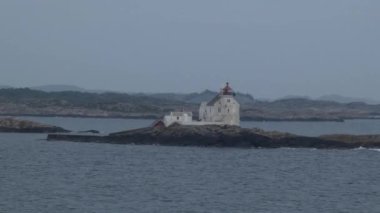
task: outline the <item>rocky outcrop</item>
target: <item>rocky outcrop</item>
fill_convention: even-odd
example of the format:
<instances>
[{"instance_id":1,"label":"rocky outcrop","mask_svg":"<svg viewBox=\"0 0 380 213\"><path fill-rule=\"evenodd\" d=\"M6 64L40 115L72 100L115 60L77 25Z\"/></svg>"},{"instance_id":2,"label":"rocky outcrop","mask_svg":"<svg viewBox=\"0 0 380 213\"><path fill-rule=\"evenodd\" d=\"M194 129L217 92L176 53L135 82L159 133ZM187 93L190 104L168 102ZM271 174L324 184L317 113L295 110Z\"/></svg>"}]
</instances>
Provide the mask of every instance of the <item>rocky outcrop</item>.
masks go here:
<instances>
[{"instance_id":1,"label":"rocky outcrop","mask_svg":"<svg viewBox=\"0 0 380 213\"><path fill-rule=\"evenodd\" d=\"M251 129L229 126L185 126L175 125L165 128L145 128L109 134L104 136L98 135L83 135L61 134L48 134L48 140L76 141L81 142L95 142L121 144L153 144L177 146L223 147L264 148L278 148L282 147L301 148L333 148L380 147L380 139L371 141L355 140L355 135L351 140L347 141L332 136L318 137L307 137L277 132L268 132L257 129Z\"/></svg>"},{"instance_id":2,"label":"rocky outcrop","mask_svg":"<svg viewBox=\"0 0 380 213\"><path fill-rule=\"evenodd\" d=\"M69 132L69 131L64 129L60 127L49 125L39 123L25 120L20 120L12 118L0 118L0 132L7 132L28 133L60 133Z\"/></svg>"}]
</instances>

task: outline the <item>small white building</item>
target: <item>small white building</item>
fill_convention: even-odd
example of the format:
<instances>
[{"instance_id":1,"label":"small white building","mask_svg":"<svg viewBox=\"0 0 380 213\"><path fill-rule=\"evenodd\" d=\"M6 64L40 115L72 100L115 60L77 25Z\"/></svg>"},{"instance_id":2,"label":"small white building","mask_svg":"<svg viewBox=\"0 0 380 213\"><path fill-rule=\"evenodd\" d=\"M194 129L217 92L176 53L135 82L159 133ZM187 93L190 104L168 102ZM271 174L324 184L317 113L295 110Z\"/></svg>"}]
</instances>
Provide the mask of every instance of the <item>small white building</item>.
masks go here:
<instances>
[{"instance_id":1,"label":"small white building","mask_svg":"<svg viewBox=\"0 0 380 213\"><path fill-rule=\"evenodd\" d=\"M232 88L228 85L230 84L226 82L226 86L222 89L218 95L208 102L202 102L200 106L199 113L199 121L193 121L192 112L172 112L168 115L164 116L163 120L156 121L153 126L162 122L166 127L171 125L175 123L182 125L231 125L240 126L240 105L234 97L235 95Z\"/></svg>"},{"instance_id":2,"label":"small white building","mask_svg":"<svg viewBox=\"0 0 380 213\"><path fill-rule=\"evenodd\" d=\"M172 112L168 115L164 116L163 121L165 125L165 126L169 126L174 123L176 123L184 125L191 125L192 121L193 123L192 116L192 112Z\"/></svg>"}]
</instances>

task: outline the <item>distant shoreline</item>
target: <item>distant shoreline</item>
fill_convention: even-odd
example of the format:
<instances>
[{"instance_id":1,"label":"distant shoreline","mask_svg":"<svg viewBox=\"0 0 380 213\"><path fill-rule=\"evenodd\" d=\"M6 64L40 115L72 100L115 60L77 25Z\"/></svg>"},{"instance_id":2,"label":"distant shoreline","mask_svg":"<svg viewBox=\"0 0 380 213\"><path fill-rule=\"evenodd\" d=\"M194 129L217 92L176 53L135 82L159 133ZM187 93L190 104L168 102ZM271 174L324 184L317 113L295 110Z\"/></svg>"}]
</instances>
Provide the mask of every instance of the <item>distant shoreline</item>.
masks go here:
<instances>
[{"instance_id":1,"label":"distant shoreline","mask_svg":"<svg viewBox=\"0 0 380 213\"><path fill-rule=\"evenodd\" d=\"M194 120L197 120L199 105L202 101L206 101L214 98L217 92L205 91L201 93L181 94L133 94L111 93L97 94L99 93L67 92L46 92L28 89L0 89L0 115L7 116L73 117L86 118L104 118L127 119L158 119L169 112L184 110L194 112L193 116ZM325 101L296 98L271 101L262 101L254 99L251 95L237 93L236 98L239 103L241 103L240 115L241 121L270 121L283 122L344 122L344 120L361 119L380 119L380 105L371 105L357 102L344 104L332 101Z\"/></svg>"},{"instance_id":2,"label":"distant shoreline","mask_svg":"<svg viewBox=\"0 0 380 213\"><path fill-rule=\"evenodd\" d=\"M111 119L130 119L153 120L158 119L161 117L159 116L152 115L140 116L94 116L88 115L90 116L80 115L67 115L47 114L43 115L27 114L0 114L0 116L5 117L51 117L74 118L88 118ZM251 118L243 117L242 116L241 121L264 122L344 122L350 120L380 120L380 118L374 117L373 118L367 117L348 118L336 119L311 118L300 119L300 118L291 119L281 118L277 119L275 118Z\"/></svg>"}]
</instances>

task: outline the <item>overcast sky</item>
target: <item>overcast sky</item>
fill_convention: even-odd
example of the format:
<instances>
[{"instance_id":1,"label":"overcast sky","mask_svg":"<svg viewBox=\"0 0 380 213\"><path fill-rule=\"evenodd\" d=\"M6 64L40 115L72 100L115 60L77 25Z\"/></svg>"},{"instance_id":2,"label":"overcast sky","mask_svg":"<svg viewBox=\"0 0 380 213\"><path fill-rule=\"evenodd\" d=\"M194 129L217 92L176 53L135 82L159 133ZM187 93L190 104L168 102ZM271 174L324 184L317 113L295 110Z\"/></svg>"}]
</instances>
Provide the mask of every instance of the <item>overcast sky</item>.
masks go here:
<instances>
[{"instance_id":1,"label":"overcast sky","mask_svg":"<svg viewBox=\"0 0 380 213\"><path fill-rule=\"evenodd\" d=\"M157 0L0 0L0 84L22 87L49 84L70 84L92 89L104 89L131 92L190 92L208 89L217 90L223 85L228 80L236 90L250 93L257 97L275 98L287 95L306 95L314 97L327 94L333 94L380 99L380 0Z\"/></svg>"}]
</instances>

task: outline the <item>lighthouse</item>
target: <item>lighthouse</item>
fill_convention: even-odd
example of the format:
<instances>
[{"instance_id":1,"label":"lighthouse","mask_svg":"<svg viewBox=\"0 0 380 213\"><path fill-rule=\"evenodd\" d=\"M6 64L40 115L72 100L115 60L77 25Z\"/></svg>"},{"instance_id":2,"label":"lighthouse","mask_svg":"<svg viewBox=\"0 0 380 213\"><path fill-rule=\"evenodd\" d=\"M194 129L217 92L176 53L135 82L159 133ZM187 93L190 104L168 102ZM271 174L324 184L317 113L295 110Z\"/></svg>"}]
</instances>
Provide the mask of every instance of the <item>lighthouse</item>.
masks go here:
<instances>
[{"instance_id":1,"label":"lighthouse","mask_svg":"<svg viewBox=\"0 0 380 213\"><path fill-rule=\"evenodd\" d=\"M229 83L227 82L224 88L222 88L218 94L214 98L208 102L202 102L199 109L199 121L194 121L192 117L193 112L172 112L168 115L164 116L163 119L154 122L151 126L157 126L158 124L162 124L167 127L175 123L182 125L227 125L240 126L240 105L235 98L235 94Z\"/></svg>"},{"instance_id":2,"label":"lighthouse","mask_svg":"<svg viewBox=\"0 0 380 213\"><path fill-rule=\"evenodd\" d=\"M235 94L233 90L230 86L228 82L227 82L224 88L220 90L220 93L209 102L202 102L199 111L199 118L201 122L205 122L222 123L228 125L233 125L240 126L240 105L235 98Z\"/></svg>"}]
</instances>

